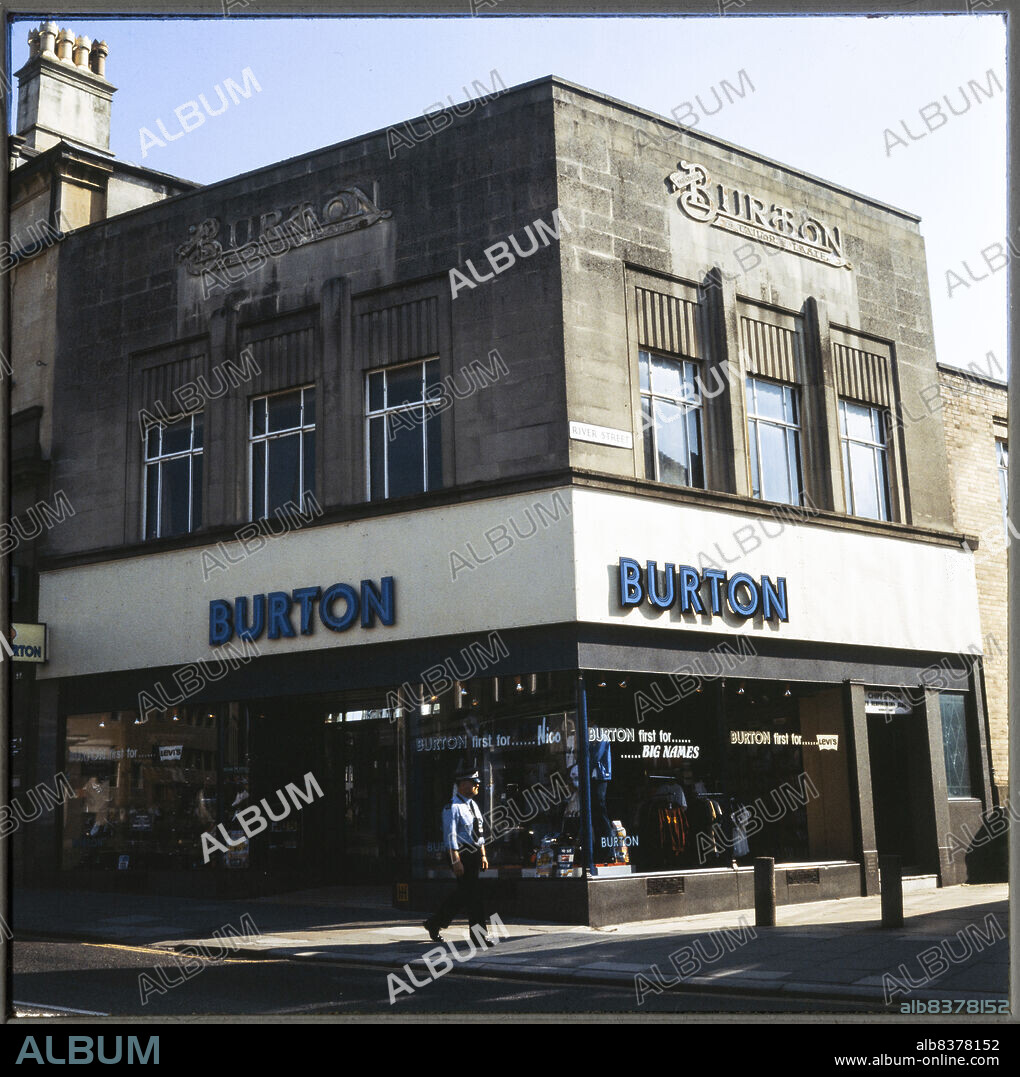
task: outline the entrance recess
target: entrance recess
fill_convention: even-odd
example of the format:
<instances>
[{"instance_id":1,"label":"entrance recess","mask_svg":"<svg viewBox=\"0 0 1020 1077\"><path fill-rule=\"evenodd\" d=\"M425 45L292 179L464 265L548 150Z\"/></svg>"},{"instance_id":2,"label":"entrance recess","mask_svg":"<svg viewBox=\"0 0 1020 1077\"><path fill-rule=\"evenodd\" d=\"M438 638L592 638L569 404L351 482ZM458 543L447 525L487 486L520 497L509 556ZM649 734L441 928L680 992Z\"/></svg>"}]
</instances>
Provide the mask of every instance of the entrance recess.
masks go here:
<instances>
[{"instance_id":1,"label":"entrance recess","mask_svg":"<svg viewBox=\"0 0 1020 1077\"><path fill-rule=\"evenodd\" d=\"M931 852L936 846L929 786L930 780L925 770L926 750L926 731L923 715L915 713L905 715L869 715L868 720L868 738L877 850L880 855L900 855L904 876L926 873L938 869Z\"/></svg>"},{"instance_id":2,"label":"entrance recess","mask_svg":"<svg viewBox=\"0 0 1020 1077\"><path fill-rule=\"evenodd\" d=\"M397 740L399 725L390 719L390 711L364 710L334 714L334 722L325 725L327 754L335 801L330 810L331 825L334 830L336 859L328 873L331 880L340 883L390 882L396 877L402 850L401 826L398 810Z\"/></svg>"}]
</instances>

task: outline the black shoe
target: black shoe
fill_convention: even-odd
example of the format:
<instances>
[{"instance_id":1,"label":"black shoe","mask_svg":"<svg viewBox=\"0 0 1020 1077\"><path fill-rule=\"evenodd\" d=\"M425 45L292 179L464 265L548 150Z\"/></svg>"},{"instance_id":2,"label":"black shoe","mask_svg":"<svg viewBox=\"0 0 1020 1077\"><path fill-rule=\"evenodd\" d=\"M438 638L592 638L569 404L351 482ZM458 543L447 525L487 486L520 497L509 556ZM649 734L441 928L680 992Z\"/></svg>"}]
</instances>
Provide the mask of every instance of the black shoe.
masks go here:
<instances>
[{"instance_id":1,"label":"black shoe","mask_svg":"<svg viewBox=\"0 0 1020 1077\"><path fill-rule=\"evenodd\" d=\"M442 942L443 940L440 933L441 929L434 924L431 920L426 919L423 923L423 926L428 933L432 941L437 942Z\"/></svg>"}]
</instances>

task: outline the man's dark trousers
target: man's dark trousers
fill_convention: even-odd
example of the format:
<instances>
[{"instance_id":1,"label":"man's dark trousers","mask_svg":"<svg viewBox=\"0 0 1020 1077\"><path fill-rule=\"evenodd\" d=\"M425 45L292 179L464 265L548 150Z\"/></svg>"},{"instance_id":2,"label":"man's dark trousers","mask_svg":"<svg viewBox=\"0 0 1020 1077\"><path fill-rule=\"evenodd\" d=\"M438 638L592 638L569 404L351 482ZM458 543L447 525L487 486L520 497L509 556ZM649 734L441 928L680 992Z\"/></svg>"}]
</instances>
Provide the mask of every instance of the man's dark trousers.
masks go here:
<instances>
[{"instance_id":1,"label":"man's dark trousers","mask_svg":"<svg viewBox=\"0 0 1020 1077\"><path fill-rule=\"evenodd\" d=\"M462 849L459 854L464 869L463 874L455 879L456 887L443 901L440 907L431 919L432 923L439 931L447 927L462 909L466 914L473 934L477 925L482 934L486 934L486 919L482 902L479 874L481 863L481 851Z\"/></svg>"}]
</instances>

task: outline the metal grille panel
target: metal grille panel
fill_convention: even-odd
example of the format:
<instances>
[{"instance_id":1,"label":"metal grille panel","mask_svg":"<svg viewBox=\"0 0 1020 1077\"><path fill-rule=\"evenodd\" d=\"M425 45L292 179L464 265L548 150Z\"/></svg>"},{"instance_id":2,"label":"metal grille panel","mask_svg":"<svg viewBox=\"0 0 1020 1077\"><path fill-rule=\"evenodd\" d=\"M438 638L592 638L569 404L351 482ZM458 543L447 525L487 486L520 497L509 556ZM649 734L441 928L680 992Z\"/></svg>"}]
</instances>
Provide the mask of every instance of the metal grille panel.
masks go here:
<instances>
[{"instance_id":1,"label":"metal grille panel","mask_svg":"<svg viewBox=\"0 0 1020 1077\"><path fill-rule=\"evenodd\" d=\"M205 373L205 356L201 354L150 367L141 371L141 406L152 409L159 401L169 414L177 414L178 408L174 393L187 383L196 381L199 375Z\"/></svg>"},{"instance_id":2,"label":"metal grille panel","mask_svg":"<svg viewBox=\"0 0 1020 1077\"><path fill-rule=\"evenodd\" d=\"M384 366L436 355L439 350L438 303L436 297L432 296L418 300L360 314L356 319L355 342L359 362L362 367Z\"/></svg>"},{"instance_id":3,"label":"metal grille panel","mask_svg":"<svg viewBox=\"0 0 1020 1077\"><path fill-rule=\"evenodd\" d=\"M740 335L747 373L761 376L788 383L799 384L802 380L802 349L799 331L744 316L740 317Z\"/></svg>"},{"instance_id":4,"label":"metal grille panel","mask_svg":"<svg viewBox=\"0 0 1020 1077\"><path fill-rule=\"evenodd\" d=\"M699 347L696 318L697 314L696 304L688 300L636 287L636 296L639 345L695 358L703 358Z\"/></svg>"},{"instance_id":5,"label":"metal grille panel","mask_svg":"<svg viewBox=\"0 0 1020 1077\"><path fill-rule=\"evenodd\" d=\"M886 356L834 342L833 347L838 393L841 398L847 398L888 407L891 401L889 360Z\"/></svg>"}]
</instances>

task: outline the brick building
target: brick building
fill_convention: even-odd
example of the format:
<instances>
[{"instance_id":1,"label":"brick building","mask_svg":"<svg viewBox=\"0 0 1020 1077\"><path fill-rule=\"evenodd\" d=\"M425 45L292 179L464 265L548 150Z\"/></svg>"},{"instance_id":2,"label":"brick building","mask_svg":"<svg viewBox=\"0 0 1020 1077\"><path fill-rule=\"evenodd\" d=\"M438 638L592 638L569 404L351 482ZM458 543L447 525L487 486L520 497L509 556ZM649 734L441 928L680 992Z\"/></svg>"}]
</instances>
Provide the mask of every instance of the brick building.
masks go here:
<instances>
[{"instance_id":1,"label":"brick building","mask_svg":"<svg viewBox=\"0 0 1020 1077\"><path fill-rule=\"evenodd\" d=\"M976 536L974 559L983 641L983 665L988 715L992 781L999 805L1008 802L1008 678L1009 666L1007 562L1010 539L1018 535L1007 515L1008 439L1007 385L1001 381L938 364L940 395L948 449L954 514L959 530Z\"/></svg>"}]
</instances>

